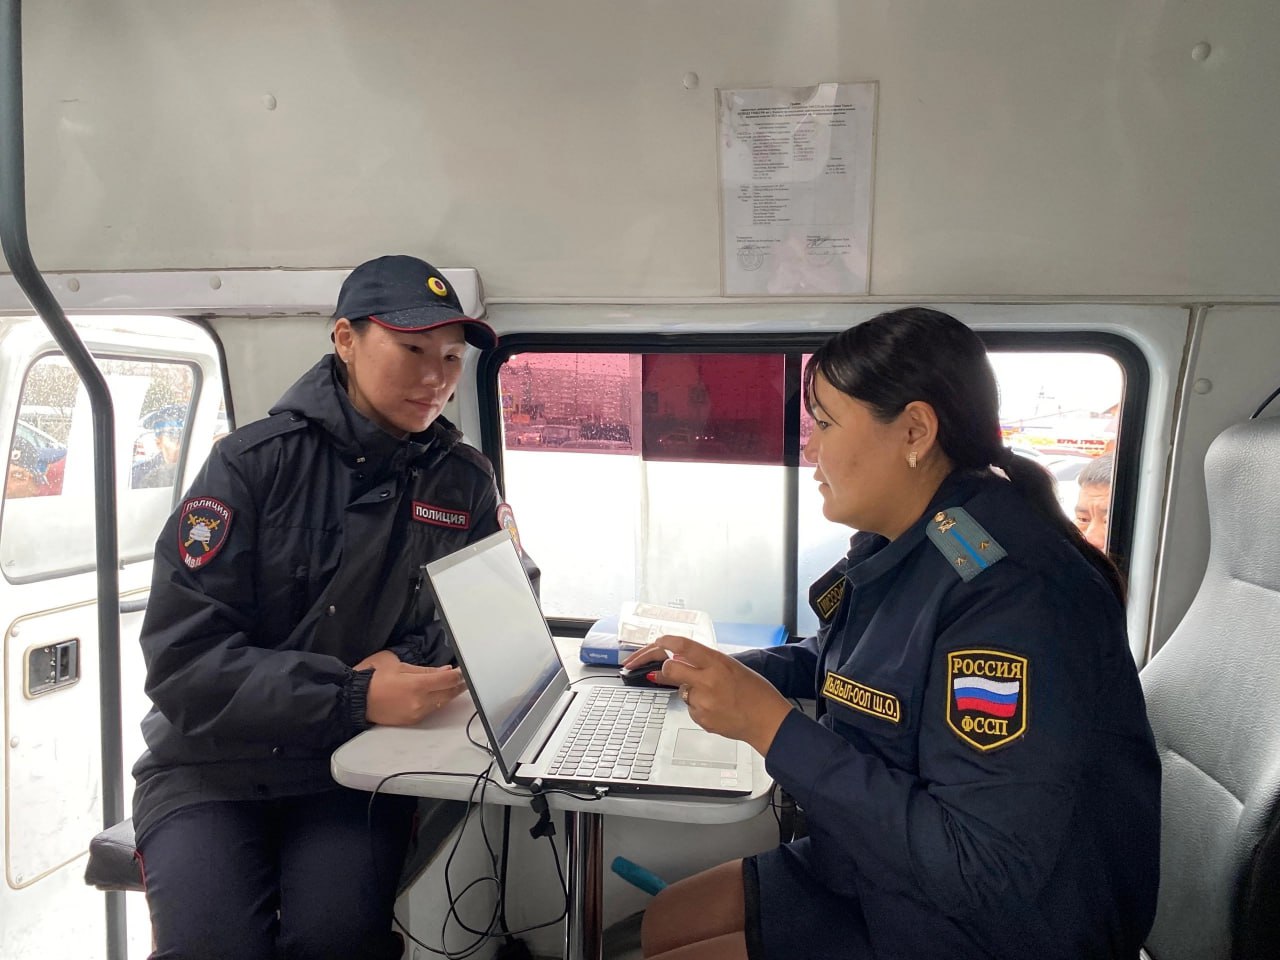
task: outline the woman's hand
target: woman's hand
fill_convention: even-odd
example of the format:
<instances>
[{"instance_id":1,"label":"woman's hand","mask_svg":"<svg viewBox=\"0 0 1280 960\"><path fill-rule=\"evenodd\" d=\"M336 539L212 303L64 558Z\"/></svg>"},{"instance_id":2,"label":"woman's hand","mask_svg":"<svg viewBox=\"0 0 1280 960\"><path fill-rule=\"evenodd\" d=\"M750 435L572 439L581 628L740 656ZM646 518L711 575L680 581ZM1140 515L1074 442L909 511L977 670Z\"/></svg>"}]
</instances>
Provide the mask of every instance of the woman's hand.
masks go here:
<instances>
[{"instance_id":1,"label":"woman's hand","mask_svg":"<svg viewBox=\"0 0 1280 960\"><path fill-rule=\"evenodd\" d=\"M460 670L455 667L428 667L403 664L388 651L382 651L357 665L357 669L375 669L367 690L366 719L372 724L403 726L413 725L442 707L465 690L465 684ZM371 662L386 653L394 663Z\"/></svg>"},{"instance_id":2,"label":"woman's hand","mask_svg":"<svg viewBox=\"0 0 1280 960\"><path fill-rule=\"evenodd\" d=\"M376 670L389 667L397 667L402 663L392 651L383 649L367 657L352 668L357 671L362 671L368 669Z\"/></svg>"},{"instance_id":3,"label":"woman's hand","mask_svg":"<svg viewBox=\"0 0 1280 960\"><path fill-rule=\"evenodd\" d=\"M649 661L666 659L668 655L667 650L659 643L651 643L637 650L628 656L620 666L628 668Z\"/></svg>"},{"instance_id":4,"label":"woman's hand","mask_svg":"<svg viewBox=\"0 0 1280 960\"><path fill-rule=\"evenodd\" d=\"M666 649L658 643L652 643L644 647L640 648L626 658L620 667L632 669L646 663L666 660L669 655ZM659 673L658 682L662 679ZM668 685L676 685L668 682Z\"/></svg>"},{"instance_id":5,"label":"woman's hand","mask_svg":"<svg viewBox=\"0 0 1280 960\"><path fill-rule=\"evenodd\" d=\"M658 659L665 650L672 655L663 665L661 672L664 681L680 687L680 696L687 703L691 718L706 730L733 739L746 741L761 755L766 755L779 727L792 708L791 704L764 678L736 660L688 638L665 635L655 643L637 652L628 661L643 662L640 657L649 651L645 659Z\"/></svg>"}]
</instances>

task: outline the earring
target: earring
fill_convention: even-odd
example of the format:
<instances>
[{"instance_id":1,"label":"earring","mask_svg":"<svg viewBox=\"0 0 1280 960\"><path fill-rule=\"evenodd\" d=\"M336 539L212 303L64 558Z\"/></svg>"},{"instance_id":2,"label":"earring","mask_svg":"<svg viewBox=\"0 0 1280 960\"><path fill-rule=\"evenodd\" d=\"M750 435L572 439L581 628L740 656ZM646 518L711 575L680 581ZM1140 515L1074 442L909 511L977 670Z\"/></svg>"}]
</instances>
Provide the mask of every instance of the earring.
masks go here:
<instances>
[{"instance_id":1,"label":"earring","mask_svg":"<svg viewBox=\"0 0 1280 960\"><path fill-rule=\"evenodd\" d=\"M907 462L910 469L915 469L917 466L917 452L913 450L908 453Z\"/></svg>"}]
</instances>

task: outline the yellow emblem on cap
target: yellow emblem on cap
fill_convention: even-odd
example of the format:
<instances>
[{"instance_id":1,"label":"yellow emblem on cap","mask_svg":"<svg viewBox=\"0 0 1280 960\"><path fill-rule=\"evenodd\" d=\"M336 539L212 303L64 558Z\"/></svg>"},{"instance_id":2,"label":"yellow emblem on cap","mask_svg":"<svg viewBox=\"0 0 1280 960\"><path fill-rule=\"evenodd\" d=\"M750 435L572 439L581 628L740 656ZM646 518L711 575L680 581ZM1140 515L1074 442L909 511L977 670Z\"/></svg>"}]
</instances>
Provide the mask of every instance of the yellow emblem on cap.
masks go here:
<instances>
[{"instance_id":1,"label":"yellow emblem on cap","mask_svg":"<svg viewBox=\"0 0 1280 960\"><path fill-rule=\"evenodd\" d=\"M435 276L428 278L427 285L430 290L438 296L444 297L448 295L447 288L441 279Z\"/></svg>"}]
</instances>

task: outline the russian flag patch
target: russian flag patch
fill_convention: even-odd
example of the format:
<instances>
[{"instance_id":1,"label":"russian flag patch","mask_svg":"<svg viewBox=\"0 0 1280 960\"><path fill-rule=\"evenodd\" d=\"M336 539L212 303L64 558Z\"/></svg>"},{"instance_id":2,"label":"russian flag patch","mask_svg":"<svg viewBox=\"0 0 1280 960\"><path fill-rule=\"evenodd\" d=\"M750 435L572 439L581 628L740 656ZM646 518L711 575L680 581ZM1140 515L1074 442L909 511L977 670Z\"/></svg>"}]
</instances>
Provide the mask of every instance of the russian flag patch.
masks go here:
<instances>
[{"instance_id":1,"label":"russian flag patch","mask_svg":"<svg viewBox=\"0 0 1280 960\"><path fill-rule=\"evenodd\" d=\"M1027 728L1029 662L1026 658L1002 651L987 649L970 649L949 652L947 676L947 724L960 739L973 748L985 752L1006 744L1022 736Z\"/></svg>"}]
</instances>

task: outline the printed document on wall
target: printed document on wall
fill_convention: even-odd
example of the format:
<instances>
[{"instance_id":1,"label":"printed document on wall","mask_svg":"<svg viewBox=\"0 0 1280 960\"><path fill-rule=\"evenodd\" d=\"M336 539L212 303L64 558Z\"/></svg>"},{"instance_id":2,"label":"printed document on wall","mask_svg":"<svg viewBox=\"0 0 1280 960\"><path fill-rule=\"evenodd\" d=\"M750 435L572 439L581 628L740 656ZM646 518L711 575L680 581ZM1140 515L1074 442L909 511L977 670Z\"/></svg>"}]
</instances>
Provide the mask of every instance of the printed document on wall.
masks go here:
<instances>
[{"instance_id":1,"label":"printed document on wall","mask_svg":"<svg viewBox=\"0 0 1280 960\"><path fill-rule=\"evenodd\" d=\"M718 90L718 124L722 225L722 287L725 295L855 295L868 293L869 257L877 84L867 83L826 83L811 87Z\"/></svg>"}]
</instances>

